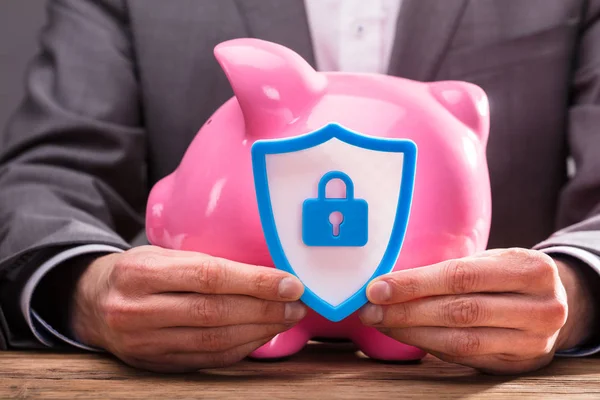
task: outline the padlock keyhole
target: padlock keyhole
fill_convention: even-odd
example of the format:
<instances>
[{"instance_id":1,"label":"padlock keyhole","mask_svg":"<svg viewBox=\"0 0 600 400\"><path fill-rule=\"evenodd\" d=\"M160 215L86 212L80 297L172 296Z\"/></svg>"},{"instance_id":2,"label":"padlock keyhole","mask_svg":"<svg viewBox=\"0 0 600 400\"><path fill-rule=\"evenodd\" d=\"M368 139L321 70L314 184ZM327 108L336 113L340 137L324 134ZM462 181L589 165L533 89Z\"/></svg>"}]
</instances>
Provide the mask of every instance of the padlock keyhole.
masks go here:
<instances>
[{"instance_id":1,"label":"padlock keyhole","mask_svg":"<svg viewBox=\"0 0 600 400\"><path fill-rule=\"evenodd\" d=\"M329 221L332 226L332 232L334 237L340 236L339 235L339 229L341 224L343 220L343 214L338 211L334 211L336 212L332 212L329 216Z\"/></svg>"}]
</instances>

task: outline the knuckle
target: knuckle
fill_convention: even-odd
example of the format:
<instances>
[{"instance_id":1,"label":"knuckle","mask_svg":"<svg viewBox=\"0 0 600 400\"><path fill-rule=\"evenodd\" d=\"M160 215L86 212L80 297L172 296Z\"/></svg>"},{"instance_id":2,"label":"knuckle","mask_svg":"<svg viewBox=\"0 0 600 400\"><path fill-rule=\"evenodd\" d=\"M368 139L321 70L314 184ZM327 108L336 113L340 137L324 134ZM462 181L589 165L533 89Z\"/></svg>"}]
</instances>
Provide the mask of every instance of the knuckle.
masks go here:
<instances>
[{"instance_id":1,"label":"knuckle","mask_svg":"<svg viewBox=\"0 0 600 400\"><path fill-rule=\"evenodd\" d=\"M392 285L392 293L401 293L406 295L412 298L418 298L421 291L422 283L415 277L406 276L401 279L389 279L385 282Z\"/></svg>"},{"instance_id":2,"label":"knuckle","mask_svg":"<svg viewBox=\"0 0 600 400\"><path fill-rule=\"evenodd\" d=\"M142 280L146 280L152 276L153 272L158 265L158 257L150 252L144 252L137 250L134 253L132 249L132 253L126 252L119 257L115 263L109 277L109 281L117 287L122 288L130 288Z\"/></svg>"},{"instance_id":3,"label":"knuckle","mask_svg":"<svg viewBox=\"0 0 600 400\"><path fill-rule=\"evenodd\" d=\"M441 312L443 320L450 326L470 326L480 321L482 316L482 308L480 302L475 299L464 299L458 298L456 299L451 299L443 303Z\"/></svg>"},{"instance_id":4,"label":"knuckle","mask_svg":"<svg viewBox=\"0 0 600 400\"><path fill-rule=\"evenodd\" d=\"M266 321L270 321L275 322L285 321L285 305L281 303L262 300L261 299L259 309L261 314Z\"/></svg>"},{"instance_id":5,"label":"knuckle","mask_svg":"<svg viewBox=\"0 0 600 400\"><path fill-rule=\"evenodd\" d=\"M227 278L227 272L225 261L212 257L207 257L200 262L195 275L199 281L197 283L200 291L213 292L217 292Z\"/></svg>"},{"instance_id":6,"label":"knuckle","mask_svg":"<svg viewBox=\"0 0 600 400\"><path fill-rule=\"evenodd\" d=\"M152 356L149 360L152 366L152 370L156 370L159 372L189 372L194 371L204 366L204 365L194 365L199 363L201 364L202 356L188 360L182 359L182 353L172 352L165 352Z\"/></svg>"},{"instance_id":7,"label":"knuckle","mask_svg":"<svg viewBox=\"0 0 600 400\"><path fill-rule=\"evenodd\" d=\"M145 273L144 274L153 269L158 265L158 256L151 252L136 252L136 253L125 256L123 260L124 267L129 271L141 273Z\"/></svg>"},{"instance_id":8,"label":"knuckle","mask_svg":"<svg viewBox=\"0 0 600 400\"><path fill-rule=\"evenodd\" d=\"M467 293L473 290L476 286L477 280L477 276L474 265L470 262L460 259L449 261L446 268L446 279L448 288L451 293L458 294Z\"/></svg>"},{"instance_id":9,"label":"knuckle","mask_svg":"<svg viewBox=\"0 0 600 400\"><path fill-rule=\"evenodd\" d=\"M231 336L227 328L214 328L212 329L205 329L201 331L200 335L200 339L199 348L204 350L213 351L221 351L226 349L228 344L231 342Z\"/></svg>"},{"instance_id":10,"label":"knuckle","mask_svg":"<svg viewBox=\"0 0 600 400\"><path fill-rule=\"evenodd\" d=\"M549 280L554 281L558 276L557 271L558 273L557 267L553 259L549 256L545 254L540 252L536 252L531 258L530 262L532 266L533 274L536 276L546 280L547 281Z\"/></svg>"},{"instance_id":11,"label":"knuckle","mask_svg":"<svg viewBox=\"0 0 600 400\"><path fill-rule=\"evenodd\" d=\"M451 334L448 345L450 355L461 357L476 355L479 351L481 347L481 342L479 337L475 333L467 331L462 331Z\"/></svg>"},{"instance_id":12,"label":"knuckle","mask_svg":"<svg viewBox=\"0 0 600 400\"><path fill-rule=\"evenodd\" d=\"M224 366L232 365L237 363L246 357L249 352L242 346L230 350L223 353L221 360Z\"/></svg>"},{"instance_id":13,"label":"knuckle","mask_svg":"<svg viewBox=\"0 0 600 400\"><path fill-rule=\"evenodd\" d=\"M388 319L393 319L392 324L399 327L406 326L410 326L413 320L411 308L405 303L400 303L394 305L387 310L386 311L384 307L384 324L389 323Z\"/></svg>"},{"instance_id":14,"label":"knuckle","mask_svg":"<svg viewBox=\"0 0 600 400\"><path fill-rule=\"evenodd\" d=\"M253 285L256 293L276 293L278 289L278 284L279 284L278 280L273 279L266 271L262 271L255 275L257 276L254 279Z\"/></svg>"},{"instance_id":15,"label":"knuckle","mask_svg":"<svg viewBox=\"0 0 600 400\"><path fill-rule=\"evenodd\" d=\"M210 367L221 368L231 366L239 361L245 357L239 355L239 351L235 350L228 351L214 354L208 354L208 363Z\"/></svg>"},{"instance_id":16,"label":"knuckle","mask_svg":"<svg viewBox=\"0 0 600 400\"><path fill-rule=\"evenodd\" d=\"M234 364L244 358L244 357L237 358L239 353L234 349L223 351L216 351L208 352L204 353L200 359L195 363L197 368L221 368L230 366Z\"/></svg>"},{"instance_id":17,"label":"knuckle","mask_svg":"<svg viewBox=\"0 0 600 400\"><path fill-rule=\"evenodd\" d=\"M516 265L520 266L524 273L536 281L553 276L556 270L556 266L552 258L548 255L539 251L522 248L510 248L505 251L505 255Z\"/></svg>"},{"instance_id":18,"label":"knuckle","mask_svg":"<svg viewBox=\"0 0 600 400\"><path fill-rule=\"evenodd\" d=\"M512 247L505 250L504 249L503 256L507 258L515 261L521 263L530 259L532 251L528 249L516 247Z\"/></svg>"},{"instance_id":19,"label":"knuckle","mask_svg":"<svg viewBox=\"0 0 600 400\"><path fill-rule=\"evenodd\" d=\"M550 354L553 352L554 342L551 337L535 337L529 342L527 347L523 350L526 355L532 358L537 357L544 355Z\"/></svg>"},{"instance_id":20,"label":"knuckle","mask_svg":"<svg viewBox=\"0 0 600 400\"><path fill-rule=\"evenodd\" d=\"M119 343L120 353L132 357L137 357L150 355L153 346L151 346L139 335L133 333L127 334L120 335L119 339Z\"/></svg>"},{"instance_id":21,"label":"knuckle","mask_svg":"<svg viewBox=\"0 0 600 400\"><path fill-rule=\"evenodd\" d=\"M113 266L109 274L109 284L114 287L121 288L125 286L129 280L130 270L130 263L129 257L122 257L117 260Z\"/></svg>"},{"instance_id":22,"label":"knuckle","mask_svg":"<svg viewBox=\"0 0 600 400\"><path fill-rule=\"evenodd\" d=\"M560 329L566 322L568 315L568 306L566 301L556 297L549 301L546 306L547 307L545 311L546 319L550 325L550 327L554 330Z\"/></svg>"},{"instance_id":23,"label":"knuckle","mask_svg":"<svg viewBox=\"0 0 600 400\"><path fill-rule=\"evenodd\" d=\"M420 292L421 286L421 282L419 282L417 278L412 277L408 279L407 279L405 284L403 288L404 292L408 294L413 298L418 296Z\"/></svg>"},{"instance_id":24,"label":"knuckle","mask_svg":"<svg viewBox=\"0 0 600 400\"><path fill-rule=\"evenodd\" d=\"M208 326L217 325L222 320L224 315L227 315L227 310L228 304L225 300L218 296L212 297L205 297L204 296L197 298L199 299L191 303L191 314L193 318Z\"/></svg>"},{"instance_id":25,"label":"knuckle","mask_svg":"<svg viewBox=\"0 0 600 400\"><path fill-rule=\"evenodd\" d=\"M140 316L144 312L135 303L127 301L119 296L114 295L109 297L106 301L102 303L101 312L106 325L113 331L126 330L129 325L130 327L132 318Z\"/></svg>"}]
</instances>

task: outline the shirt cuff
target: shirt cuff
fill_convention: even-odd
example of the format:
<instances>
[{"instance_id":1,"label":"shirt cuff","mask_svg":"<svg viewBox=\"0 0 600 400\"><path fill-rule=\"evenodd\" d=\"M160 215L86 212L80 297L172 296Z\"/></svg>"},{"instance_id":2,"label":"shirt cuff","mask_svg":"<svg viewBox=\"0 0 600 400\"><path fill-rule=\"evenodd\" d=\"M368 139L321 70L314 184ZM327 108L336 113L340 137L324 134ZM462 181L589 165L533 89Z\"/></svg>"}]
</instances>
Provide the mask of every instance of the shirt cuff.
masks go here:
<instances>
[{"instance_id":1,"label":"shirt cuff","mask_svg":"<svg viewBox=\"0 0 600 400\"><path fill-rule=\"evenodd\" d=\"M591 268L598 274L600 275L600 258L594 254L580 248L568 246L553 246L551 247L543 248L538 250L550 255L555 254L561 254L570 256L577 259ZM556 353L556 356L561 357L583 357L592 355L600 352L600 343L594 343L585 347L579 347L562 351Z\"/></svg>"},{"instance_id":2,"label":"shirt cuff","mask_svg":"<svg viewBox=\"0 0 600 400\"><path fill-rule=\"evenodd\" d=\"M94 253L110 253L123 252L123 249L107 245L93 244L73 247L57 254L42 264L32 275L27 282L21 294L20 301L21 311L27 323L33 334L40 342L49 347L54 347L58 343L63 342L80 349L91 351L103 351L85 345L73 340L62 334L54 329L37 314L31 307L31 302L33 294L37 286L44 276L55 267L68 260L83 255Z\"/></svg>"}]
</instances>

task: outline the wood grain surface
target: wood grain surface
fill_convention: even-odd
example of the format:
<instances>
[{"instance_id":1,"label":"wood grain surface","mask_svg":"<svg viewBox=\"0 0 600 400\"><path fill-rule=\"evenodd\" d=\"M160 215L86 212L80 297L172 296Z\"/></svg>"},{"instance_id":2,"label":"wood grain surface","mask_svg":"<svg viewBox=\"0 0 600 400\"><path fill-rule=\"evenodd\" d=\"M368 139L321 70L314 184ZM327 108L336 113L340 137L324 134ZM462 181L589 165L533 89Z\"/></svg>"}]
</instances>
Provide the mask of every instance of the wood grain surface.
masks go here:
<instances>
[{"instance_id":1,"label":"wood grain surface","mask_svg":"<svg viewBox=\"0 0 600 400\"><path fill-rule=\"evenodd\" d=\"M531 398L550 399L554 398L569 399L585 398L600 399L600 358L570 359L558 359L544 370L522 376L499 377L484 375L470 368L445 363L429 356L420 363L407 365L379 363L363 357L347 345L312 344L299 354L284 361L270 362L247 360L229 368L205 370L197 373L172 375L151 373L134 369L107 355L70 353L24 352L0 352L0 398L95 399L190 399L195 398L210 399L227 398L247 400L256 399L426 399L463 398L467 399L486 398L527 399Z\"/></svg>"}]
</instances>

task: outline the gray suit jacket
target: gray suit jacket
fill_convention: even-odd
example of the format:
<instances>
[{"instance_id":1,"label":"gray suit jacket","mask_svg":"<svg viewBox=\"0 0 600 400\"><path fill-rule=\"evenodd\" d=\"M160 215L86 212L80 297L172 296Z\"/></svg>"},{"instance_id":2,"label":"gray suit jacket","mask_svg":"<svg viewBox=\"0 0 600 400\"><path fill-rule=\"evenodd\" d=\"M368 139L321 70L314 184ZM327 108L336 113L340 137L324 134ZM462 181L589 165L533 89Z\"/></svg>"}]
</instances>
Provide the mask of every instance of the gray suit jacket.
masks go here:
<instances>
[{"instance_id":1,"label":"gray suit jacket","mask_svg":"<svg viewBox=\"0 0 600 400\"><path fill-rule=\"evenodd\" d=\"M150 186L174 169L200 126L233 92L211 52L220 41L243 36L259 37L291 47L314 65L310 34L302 0L71 0L56 0L49 4L49 24L41 36L42 50L32 65L27 82L27 97L3 135L0 169L0 347L25 347L37 345L18 310L18 293L41 262L58 251L81 243L103 243L126 249L143 229L144 206ZM455 79L473 82L485 89L491 101L491 131L488 151L493 197L493 216L489 247L569 245L600 254L600 0L403 0L389 74L425 81ZM577 173L569 178L565 160L572 155Z\"/></svg>"}]
</instances>

